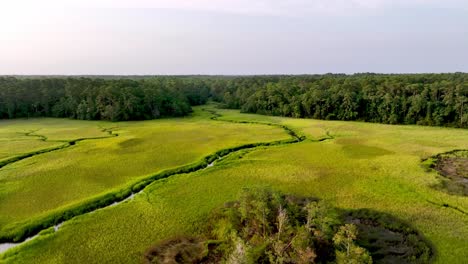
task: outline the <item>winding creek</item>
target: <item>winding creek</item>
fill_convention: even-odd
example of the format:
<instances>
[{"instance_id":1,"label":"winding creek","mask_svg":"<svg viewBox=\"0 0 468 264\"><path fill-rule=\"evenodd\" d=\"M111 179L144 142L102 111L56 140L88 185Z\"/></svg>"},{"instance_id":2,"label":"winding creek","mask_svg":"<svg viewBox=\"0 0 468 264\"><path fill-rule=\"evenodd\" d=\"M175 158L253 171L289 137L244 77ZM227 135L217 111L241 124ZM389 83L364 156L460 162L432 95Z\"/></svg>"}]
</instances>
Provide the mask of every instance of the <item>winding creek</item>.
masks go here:
<instances>
[{"instance_id":1,"label":"winding creek","mask_svg":"<svg viewBox=\"0 0 468 264\"><path fill-rule=\"evenodd\" d=\"M36 130L24 133L25 136L38 137L40 141L49 142L64 143L64 144L57 146L43 149L11 157L11 158L4 160L0 162L0 169L6 166L19 161L35 156L42 154L51 152L67 148L76 145L76 143L87 140L96 140L109 138L118 136L118 134L113 132L113 128L102 128L101 131L109 134L109 136L96 137L86 138L80 138L66 141L54 140L49 140L45 135L33 134L39 130Z\"/></svg>"},{"instance_id":2,"label":"winding creek","mask_svg":"<svg viewBox=\"0 0 468 264\"><path fill-rule=\"evenodd\" d=\"M12 248L19 246L36 238L40 236L41 234L39 233L37 234L27 238L23 241L22 242L10 243L0 243L0 254L1 254ZM126 198L120 201L113 202L113 203L105 207L100 208L96 210L87 213L92 213L98 210L99 210L112 207L125 202L133 199L137 194L141 193L145 190L143 189L138 192L134 193L133 192ZM54 232L58 231L65 221L60 223L53 226ZM201 168L203 169L207 169L214 166L215 162L216 161L214 161L209 164L207 164L205 168Z\"/></svg>"},{"instance_id":3,"label":"winding creek","mask_svg":"<svg viewBox=\"0 0 468 264\"><path fill-rule=\"evenodd\" d=\"M22 238L20 242L8 241L4 243L0 243L0 255L11 249L21 246L41 236L41 232L53 227L53 232L58 232L64 223L78 216L92 213L102 209L112 207L131 200L137 195L143 192L147 186L161 179L179 174L196 172L214 167L220 161L230 155L234 155L242 151L252 151L259 147L268 147L286 144L292 144L304 141L307 137L298 135L295 131L288 127L281 124L258 122L240 121L220 119L221 115L214 110L204 109L203 110L212 114L211 120L222 122L259 124L264 125L275 126L284 129L286 133L291 136L289 140L281 140L269 142L262 142L247 144L218 151L205 157L198 163L185 165L173 170L162 172L133 185L126 196L114 196L112 200L89 207L91 209L73 215L73 211L63 213L72 213L71 217L67 218L58 218L54 223L46 224L42 223L41 227L33 226L32 231L26 236ZM0 169L7 165L33 156L69 147L75 145L78 141L97 139L103 139L118 136L118 134L112 132L112 128L102 129L103 132L107 132L109 136L103 137L78 139L69 141L62 141L66 144L58 147L41 150L18 157L14 157L6 164L0 164ZM426 201L436 206L440 206L455 210L467 216L468 213L456 207L446 204L441 204L428 200ZM315 142L321 142L334 139L334 137L327 132L326 137L316 140L311 140ZM32 134L37 131L27 133L31 136L37 136L42 140L47 141L46 137L40 135Z\"/></svg>"},{"instance_id":4,"label":"winding creek","mask_svg":"<svg viewBox=\"0 0 468 264\"><path fill-rule=\"evenodd\" d=\"M217 118L222 116L215 111L204 109L203 110L212 114L211 119L216 121L223 122L251 124L257 124L275 126L283 129L292 137L288 140L281 140L269 142L262 142L247 144L218 151L215 153L205 157L201 163L195 166L185 165L171 172L162 173L161 177L155 176L149 179L142 180L141 184L137 184L133 185L132 190L127 196L119 198L115 197L113 201L107 204L102 204L93 209L73 216L67 219L56 221L57 223L48 225L46 224L42 225L41 228L35 228L36 231L23 238L20 242L9 241L4 243L0 243L0 255L11 249L20 246L40 236L40 232L52 227L56 233L64 223L78 216L94 212L98 210L114 206L130 200L143 191L147 186L156 181L165 178L179 174L186 173L191 173L207 169L215 166L217 162L229 155L237 153L241 151L249 150L251 151L259 147L267 147L286 144L292 144L304 141L307 138L304 136L300 136L293 130L285 125L270 123L253 122L245 121L221 120ZM33 154L10 162L0 167L37 155L72 146L80 141L92 139L100 139L118 136L119 135L112 132L111 128L101 130L110 134L110 136L104 137L79 139L66 142L67 145L45 151L38 151ZM41 140L48 140L42 136Z\"/></svg>"}]
</instances>

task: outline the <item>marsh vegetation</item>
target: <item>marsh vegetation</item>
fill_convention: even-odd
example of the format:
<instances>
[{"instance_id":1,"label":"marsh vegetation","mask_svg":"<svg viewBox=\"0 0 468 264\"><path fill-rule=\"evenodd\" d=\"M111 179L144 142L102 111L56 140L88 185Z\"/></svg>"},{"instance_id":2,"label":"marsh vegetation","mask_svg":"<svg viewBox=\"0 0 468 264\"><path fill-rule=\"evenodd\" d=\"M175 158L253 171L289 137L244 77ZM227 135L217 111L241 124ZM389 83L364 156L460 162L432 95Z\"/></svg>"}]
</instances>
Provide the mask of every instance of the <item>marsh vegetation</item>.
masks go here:
<instances>
[{"instance_id":1,"label":"marsh vegetation","mask_svg":"<svg viewBox=\"0 0 468 264\"><path fill-rule=\"evenodd\" d=\"M468 202L463 185L466 178L466 150L468 146L468 130L461 128L409 125L392 125L349 121L294 118L286 116L362 120L386 123L423 124L464 127L465 103L451 104L464 99L463 74L428 76L330 76L230 78L214 77L207 78L169 77L158 81L124 80L97 81L97 88L89 88L84 94L72 93L72 88L82 81L92 87L92 80L57 80L57 94L33 106L30 101L22 101L26 106L2 104L3 117L33 117L38 118L0 120L0 237L3 243L19 242L37 233L35 238L2 253L0 261L10 263L85 263L157 261L160 257L172 259L176 257L224 261L237 254L255 262L337 261L350 258L351 251L361 262L386 263L459 263L468 258L467 238L468 234ZM373 104L374 114L383 118L357 115L353 118L344 118L339 107L325 110L336 117L291 114L272 94L290 94L281 100L297 100L307 98L302 92L320 90L329 81L360 96L395 85L384 98L395 98L394 94L401 94L395 105ZM122 105L132 92L141 92L143 108L134 113L140 120L156 117L136 114L146 112L143 101L149 98L146 92L160 89L169 84L179 88L169 92L187 105L187 112L180 114L162 114L155 120L110 122L114 120L134 119L132 115L125 117ZM51 80L15 80L7 78L10 94L2 99L26 95L30 85L45 88ZM93 116L78 116L82 100L91 104L99 97L103 106L110 104L120 110L114 119L106 115L105 107L89 108ZM244 102L255 100L268 111L247 109L244 104L229 104L229 96ZM311 105L342 105L344 98L337 95ZM67 115L58 115L53 105L60 102L70 110ZM439 78L448 78L457 87L439 86ZM384 114L399 110L405 109L393 122ZM326 86L322 92L331 96L337 88ZM418 112L410 101L424 102ZM200 106L209 97L220 102ZM316 212L313 226L307 220L312 211ZM268 116L221 108L227 106ZM359 85L368 81L376 87L367 89ZM75 120L42 116L56 116L95 120ZM191 94L184 90L196 84L198 88ZM253 186L263 186L255 191L240 192ZM366 105L373 102L363 98L356 101ZM402 85L423 80L423 85ZM303 102L297 101L299 109L305 110ZM416 99L422 90L425 99ZM279 92L294 88L295 93ZM125 89L130 84L140 88ZM8 116L10 109L18 115ZM242 85L254 89L244 91ZM117 98L103 100L111 95Z\"/></svg>"}]
</instances>

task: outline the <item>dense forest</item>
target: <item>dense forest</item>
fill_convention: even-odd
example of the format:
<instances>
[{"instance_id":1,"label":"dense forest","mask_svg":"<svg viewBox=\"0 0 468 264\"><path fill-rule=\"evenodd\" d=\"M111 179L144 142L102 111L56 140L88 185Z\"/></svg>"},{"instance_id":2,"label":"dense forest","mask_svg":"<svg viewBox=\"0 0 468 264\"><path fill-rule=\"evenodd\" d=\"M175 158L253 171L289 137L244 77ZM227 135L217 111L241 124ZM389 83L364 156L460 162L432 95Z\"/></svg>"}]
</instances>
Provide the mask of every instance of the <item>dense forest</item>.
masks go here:
<instances>
[{"instance_id":1,"label":"dense forest","mask_svg":"<svg viewBox=\"0 0 468 264\"><path fill-rule=\"evenodd\" d=\"M194 80L184 80L173 78L150 78L141 80L123 79L83 78L0 78L0 118L39 117L39 116L62 117L90 120L109 120L113 121L150 119L173 116L182 116L191 112L191 106L205 103L209 95L209 89L202 82Z\"/></svg>"},{"instance_id":2,"label":"dense forest","mask_svg":"<svg viewBox=\"0 0 468 264\"><path fill-rule=\"evenodd\" d=\"M24 78L6 77L0 78L0 118L9 118L42 116L63 117L82 119L131 120L185 115L191 111L191 105L203 104L209 99L222 103L225 107L239 109L244 112L295 117L300 117L333 120L356 120L392 124L415 124L441 126L468 127L468 73L438 74L378 74L367 73L351 75L337 74L292 76L184 76L133 78L81 78L46 77Z\"/></svg>"},{"instance_id":3,"label":"dense forest","mask_svg":"<svg viewBox=\"0 0 468 264\"><path fill-rule=\"evenodd\" d=\"M450 74L378 75L374 74L334 75L258 78L242 78L220 82L212 86L213 97L230 108L239 108L244 112L295 117L301 117L332 120L356 120L392 124L413 124L443 126L468 127L468 74L460 73Z\"/></svg>"}]
</instances>

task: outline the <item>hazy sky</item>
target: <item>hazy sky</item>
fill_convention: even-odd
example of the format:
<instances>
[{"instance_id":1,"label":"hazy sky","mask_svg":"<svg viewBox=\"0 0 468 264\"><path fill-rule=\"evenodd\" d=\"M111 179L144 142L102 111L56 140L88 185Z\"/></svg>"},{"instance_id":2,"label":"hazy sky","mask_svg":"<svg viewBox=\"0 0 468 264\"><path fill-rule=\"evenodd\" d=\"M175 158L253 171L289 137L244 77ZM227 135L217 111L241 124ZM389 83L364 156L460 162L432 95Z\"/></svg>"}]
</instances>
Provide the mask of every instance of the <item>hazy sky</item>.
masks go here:
<instances>
[{"instance_id":1,"label":"hazy sky","mask_svg":"<svg viewBox=\"0 0 468 264\"><path fill-rule=\"evenodd\" d=\"M0 0L0 74L281 74L319 73L334 72L439 72L468 71L468 0L230 0L41 0Z\"/></svg>"}]
</instances>

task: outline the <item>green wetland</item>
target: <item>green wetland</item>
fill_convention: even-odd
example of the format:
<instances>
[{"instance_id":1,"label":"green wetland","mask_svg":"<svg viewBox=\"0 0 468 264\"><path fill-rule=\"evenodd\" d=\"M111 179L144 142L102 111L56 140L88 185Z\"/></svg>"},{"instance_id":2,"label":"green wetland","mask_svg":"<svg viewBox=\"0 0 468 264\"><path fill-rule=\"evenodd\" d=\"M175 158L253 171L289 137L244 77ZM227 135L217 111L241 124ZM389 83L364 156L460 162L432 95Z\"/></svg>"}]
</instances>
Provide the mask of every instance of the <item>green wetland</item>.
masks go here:
<instances>
[{"instance_id":1,"label":"green wetland","mask_svg":"<svg viewBox=\"0 0 468 264\"><path fill-rule=\"evenodd\" d=\"M405 125L388 125L346 121L330 121L242 114L237 110L219 109L212 105L196 106L191 116L145 121L108 122L44 118L0 121L0 238L3 243L19 242L37 234L34 238L1 253L0 262L11 263L141 263L149 247L175 237L201 236L206 232L205 225L212 212L237 199L241 190L246 187L259 186L297 197L314 197L339 210L350 212L379 212L407 224L431 247L431 263L464 263L468 258L468 197L459 183L466 182L466 153L440 154L468 148L468 130L464 129ZM371 230L392 237L388 230L376 225ZM361 223L350 213L351 221Z\"/></svg>"}]
</instances>

